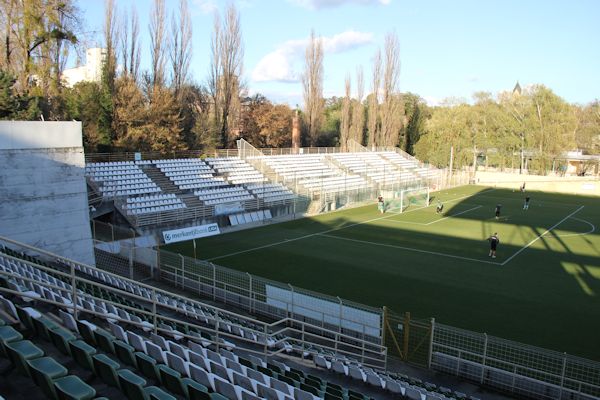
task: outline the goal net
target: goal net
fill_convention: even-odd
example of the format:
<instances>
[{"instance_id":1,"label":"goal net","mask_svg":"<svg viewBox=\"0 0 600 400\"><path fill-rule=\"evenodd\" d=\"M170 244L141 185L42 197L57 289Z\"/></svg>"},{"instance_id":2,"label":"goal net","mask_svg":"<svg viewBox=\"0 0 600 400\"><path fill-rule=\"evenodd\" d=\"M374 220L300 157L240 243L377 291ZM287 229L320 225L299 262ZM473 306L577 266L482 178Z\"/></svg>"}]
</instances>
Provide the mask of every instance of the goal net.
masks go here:
<instances>
[{"instance_id":1,"label":"goal net","mask_svg":"<svg viewBox=\"0 0 600 400\"><path fill-rule=\"evenodd\" d=\"M418 208L427 207L429 204L429 187L422 187L420 188L406 189L399 192L396 192L394 198L386 204L386 212L392 212L401 213L410 208Z\"/></svg>"}]
</instances>

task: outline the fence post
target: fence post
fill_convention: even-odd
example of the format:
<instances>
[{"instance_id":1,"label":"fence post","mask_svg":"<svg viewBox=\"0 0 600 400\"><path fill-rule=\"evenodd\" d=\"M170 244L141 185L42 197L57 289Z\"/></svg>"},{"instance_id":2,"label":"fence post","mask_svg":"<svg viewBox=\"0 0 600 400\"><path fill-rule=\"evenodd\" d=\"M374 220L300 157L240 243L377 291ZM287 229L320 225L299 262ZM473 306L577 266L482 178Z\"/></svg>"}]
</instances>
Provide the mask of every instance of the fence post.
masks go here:
<instances>
[{"instance_id":1,"label":"fence post","mask_svg":"<svg viewBox=\"0 0 600 400\"><path fill-rule=\"evenodd\" d=\"M179 255L181 259L181 267L182 285L182 289L185 289L185 260L183 255L179 254Z\"/></svg>"},{"instance_id":2,"label":"fence post","mask_svg":"<svg viewBox=\"0 0 600 400\"><path fill-rule=\"evenodd\" d=\"M133 244L132 248L131 255L130 274L130 279L134 280L134 269L136 254L136 245L135 240L136 238L134 229L130 229L132 233L132 240Z\"/></svg>"},{"instance_id":3,"label":"fence post","mask_svg":"<svg viewBox=\"0 0 600 400\"><path fill-rule=\"evenodd\" d=\"M410 312L406 312L405 315L403 326L403 350L405 361L408 361L408 351L409 343L410 327L410 323L411 317Z\"/></svg>"},{"instance_id":4,"label":"fence post","mask_svg":"<svg viewBox=\"0 0 600 400\"><path fill-rule=\"evenodd\" d=\"M558 398L561 399L564 385L565 373L566 373L567 357L567 352L563 353L563 363L562 367L560 385L559 394Z\"/></svg>"},{"instance_id":5,"label":"fence post","mask_svg":"<svg viewBox=\"0 0 600 400\"><path fill-rule=\"evenodd\" d=\"M342 328L343 310L343 303L342 299L338 296L336 296L338 300L339 304L339 315L338 332L340 333L342 332Z\"/></svg>"},{"instance_id":6,"label":"fence post","mask_svg":"<svg viewBox=\"0 0 600 400\"><path fill-rule=\"evenodd\" d=\"M213 284L213 301L216 301L216 291L217 287L216 282L216 268L215 264L211 263L212 268L213 272L213 280L212 278Z\"/></svg>"},{"instance_id":7,"label":"fence post","mask_svg":"<svg viewBox=\"0 0 600 400\"><path fill-rule=\"evenodd\" d=\"M291 318L294 319L295 319L294 308L294 298L295 296L294 291L294 287L290 284L288 283L289 288L290 286L291 294Z\"/></svg>"},{"instance_id":8,"label":"fence post","mask_svg":"<svg viewBox=\"0 0 600 400\"><path fill-rule=\"evenodd\" d=\"M152 305L153 321L154 333L157 334L157 303L156 290L154 287L152 290Z\"/></svg>"},{"instance_id":9,"label":"fence post","mask_svg":"<svg viewBox=\"0 0 600 400\"><path fill-rule=\"evenodd\" d=\"M71 271L71 277L72 293L73 313L73 317L76 321L77 319L77 289L76 280L75 267L73 263L70 263Z\"/></svg>"},{"instance_id":10,"label":"fence post","mask_svg":"<svg viewBox=\"0 0 600 400\"><path fill-rule=\"evenodd\" d=\"M435 318L431 318L431 323L430 321L431 326L430 331L429 355L428 360L428 369L431 369L432 357L433 349L433 345L435 329Z\"/></svg>"},{"instance_id":11,"label":"fence post","mask_svg":"<svg viewBox=\"0 0 600 400\"><path fill-rule=\"evenodd\" d=\"M482 370L480 379L480 383L483 384L484 380L485 369L487 353L488 343L488 337L487 333L484 333L484 345L482 363Z\"/></svg>"},{"instance_id":12,"label":"fence post","mask_svg":"<svg viewBox=\"0 0 600 400\"><path fill-rule=\"evenodd\" d=\"M249 273L247 273L249 280L249 310L251 314L253 311L253 306L252 308L253 302L253 288L252 275Z\"/></svg>"}]
</instances>

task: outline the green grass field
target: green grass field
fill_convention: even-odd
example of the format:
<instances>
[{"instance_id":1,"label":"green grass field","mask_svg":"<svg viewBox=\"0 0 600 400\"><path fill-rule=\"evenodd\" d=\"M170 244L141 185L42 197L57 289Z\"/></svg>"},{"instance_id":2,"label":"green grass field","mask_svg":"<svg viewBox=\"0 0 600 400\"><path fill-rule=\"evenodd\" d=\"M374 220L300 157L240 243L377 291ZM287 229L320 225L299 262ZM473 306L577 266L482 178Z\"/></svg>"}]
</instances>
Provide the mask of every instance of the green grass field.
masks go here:
<instances>
[{"instance_id":1,"label":"green grass field","mask_svg":"<svg viewBox=\"0 0 600 400\"><path fill-rule=\"evenodd\" d=\"M529 211L522 211L523 194L509 190L468 186L431 194L433 204L426 208L411 207L403 214L379 214L375 201L369 206L197 240L197 256L221 265L298 286L378 307L387 306L398 312L410 311L417 318L435 317L438 322L589 358L600 360L600 233L595 228L600 225L599 198L550 193L532 192ZM497 231L501 241L496 260L488 257L489 244L485 239ZM192 256L191 242L168 245L167 250ZM438 199L445 203L444 215L435 214L435 205ZM494 207L498 202L503 205L501 219L494 219Z\"/></svg>"}]
</instances>

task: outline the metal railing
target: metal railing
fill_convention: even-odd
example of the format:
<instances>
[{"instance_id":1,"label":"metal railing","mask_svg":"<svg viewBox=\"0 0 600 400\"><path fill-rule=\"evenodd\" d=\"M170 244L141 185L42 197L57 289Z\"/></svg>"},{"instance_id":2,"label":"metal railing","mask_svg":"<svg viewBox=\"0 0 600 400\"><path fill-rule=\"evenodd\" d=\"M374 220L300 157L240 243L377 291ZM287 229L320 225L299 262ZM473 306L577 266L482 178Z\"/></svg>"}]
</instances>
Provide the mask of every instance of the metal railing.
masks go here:
<instances>
[{"instance_id":1,"label":"metal railing","mask_svg":"<svg viewBox=\"0 0 600 400\"><path fill-rule=\"evenodd\" d=\"M332 330L291 317L281 318L271 323L266 322L201 302L99 269L57 255L1 236L0 243L15 251L24 253L48 263L56 263L62 267L49 267L32 260L27 260L11 255L0 253L1 258L41 270L70 285L67 289L36 278L30 278L0 269L0 276L17 279L25 283L34 283L54 291L68 291L70 295L70 304L61 303L33 294L0 287L0 291L40 302L47 303L69 310L77 320L83 314L91 314L106 319L106 315L82 307L77 299L82 300L92 298L136 314L144 316L146 321L152 321L152 331L168 335L173 333L169 330L161 328L160 324L168 322L184 326L186 332L181 332L183 336L191 340L198 340L197 336L186 333L192 330L208 333L213 337L209 341L219 347L225 346L219 339L225 338L238 344L246 350L267 357L282 353L285 349L284 343L292 343L312 353L318 351L313 346L355 359L366 365L381 369L385 368L387 351L385 347L346 334L337 330ZM149 298L96 280L86 273L95 271L121 281L124 287L128 285L151 293ZM179 306L182 302L206 311L211 315L206 324L199 324L187 310ZM264 339L264 344L231 333L224 325L235 326L244 330L251 331ZM177 300L177 307L159 301L160 295ZM136 303L135 307L115 301L115 296ZM114 295L109 299L96 296L102 290ZM123 323L137 324L116 316L113 318Z\"/></svg>"},{"instance_id":2,"label":"metal railing","mask_svg":"<svg viewBox=\"0 0 600 400\"><path fill-rule=\"evenodd\" d=\"M587 399L591 396L596 398L600 397L600 363L570 355L474 332L436 323L434 327L430 360L431 368L462 377L509 392L538 398L553 399Z\"/></svg>"}]
</instances>

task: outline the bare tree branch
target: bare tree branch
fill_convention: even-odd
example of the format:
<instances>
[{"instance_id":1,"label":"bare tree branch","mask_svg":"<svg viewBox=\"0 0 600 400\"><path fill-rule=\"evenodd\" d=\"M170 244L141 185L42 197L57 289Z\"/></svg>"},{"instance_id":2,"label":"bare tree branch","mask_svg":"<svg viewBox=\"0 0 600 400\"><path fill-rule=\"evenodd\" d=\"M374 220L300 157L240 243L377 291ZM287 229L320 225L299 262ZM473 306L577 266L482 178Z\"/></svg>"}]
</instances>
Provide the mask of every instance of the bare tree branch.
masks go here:
<instances>
[{"instance_id":1,"label":"bare tree branch","mask_svg":"<svg viewBox=\"0 0 600 400\"><path fill-rule=\"evenodd\" d=\"M316 145L321 126L323 115L324 104L323 99L323 46L322 39L316 37L313 30L305 52L305 69L302 77L306 124L311 145Z\"/></svg>"}]
</instances>

